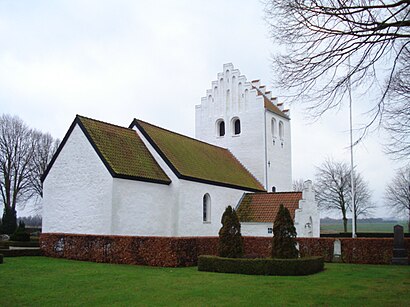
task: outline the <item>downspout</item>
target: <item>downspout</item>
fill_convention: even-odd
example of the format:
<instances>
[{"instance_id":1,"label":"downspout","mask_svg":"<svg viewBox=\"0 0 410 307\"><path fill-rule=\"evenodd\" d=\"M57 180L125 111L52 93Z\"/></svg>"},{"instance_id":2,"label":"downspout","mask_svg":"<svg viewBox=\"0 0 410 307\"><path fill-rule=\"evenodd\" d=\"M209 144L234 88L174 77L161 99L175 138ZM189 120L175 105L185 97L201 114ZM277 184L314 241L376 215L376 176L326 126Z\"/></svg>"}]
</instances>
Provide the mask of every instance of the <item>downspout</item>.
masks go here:
<instances>
[{"instance_id":1,"label":"downspout","mask_svg":"<svg viewBox=\"0 0 410 307\"><path fill-rule=\"evenodd\" d=\"M266 126L267 128L266 121L266 108L264 108L264 145L265 151L264 153L265 157L264 161L265 171L265 188L269 193L268 186L268 177L267 160L267 137Z\"/></svg>"}]
</instances>

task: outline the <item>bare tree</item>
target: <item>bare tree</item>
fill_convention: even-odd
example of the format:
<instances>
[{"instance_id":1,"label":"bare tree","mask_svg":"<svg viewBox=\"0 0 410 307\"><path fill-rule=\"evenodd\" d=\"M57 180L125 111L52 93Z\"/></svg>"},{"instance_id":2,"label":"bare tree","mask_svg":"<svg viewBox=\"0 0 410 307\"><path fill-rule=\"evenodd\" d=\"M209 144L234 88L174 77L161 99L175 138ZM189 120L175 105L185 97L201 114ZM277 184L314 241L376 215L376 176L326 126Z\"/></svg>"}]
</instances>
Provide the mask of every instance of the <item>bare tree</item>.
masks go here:
<instances>
[{"instance_id":1,"label":"bare tree","mask_svg":"<svg viewBox=\"0 0 410 307\"><path fill-rule=\"evenodd\" d=\"M347 215L348 211L352 208L350 169L345 162L336 162L329 159L324 162L321 166L317 168L315 188L317 202L322 209L332 211L339 211L342 215L344 230L344 232L347 232L347 224L348 220ZM356 218L361 215L366 216L370 215L374 206L371 200L371 194L367 183L363 178L360 173L355 172L355 196ZM357 220L355 220L355 225L357 225Z\"/></svg>"},{"instance_id":2,"label":"bare tree","mask_svg":"<svg viewBox=\"0 0 410 307\"><path fill-rule=\"evenodd\" d=\"M33 144L31 134L31 130L24 124L22 120L17 117L12 117L8 115L2 115L0 118L0 191L4 207L3 220L3 231L10 233L14 231L16 227L16 208L17 204L22 204L33 195L30 178L31 168L31 160L33 156Z\"/></svg>"},{"instance_id":3,"label":"bare tree","mask_svg":"<svg viewBox=\"0 0 410 307\"><path fill-rule=\"evenodd\" d=\"M303 191L304 185L304 179L300 179L302 178L295 180L294 180L292 185L293 191L299 192Z\"/></svg>"},{"instance_id":4,"label":"bare tree","mask_svg":"<svg viewBox=\"0 0 410 307\"><path fill-rule=\"evenodd\" d=\"M315 189L316 195L316 199L320 208L331 211L340 211L342 215L344 230L344 232L347 232L347 214L349 206L349 179L345 176L348 172L348 168L346 164L330 160L326 160L320 167L317 167Z\"/></svg>"},{"instance_id":5,"label":"bare tree","mask_svg":"<svg viewBox=\"0 0 410 307\"><path fill-rule=\"evenodd\" d=\"M59 144L59 140L54 140L50 134L44 134L40 132L29 128L20 118L7 115L0 116L0 188L1 198L4 208L2 223L2 231L10 233L17 227L16 220L16 206L23 208L29 199L42 197L42 188L41 177L55 152Z\"/></svg>"},{"instance_id":6,"label":"bare tree","mask_svg":"<svg viewBox=\"0 0 410 307\"><path fill-rule=\"evenodd\" d=\"M366 181L365 181L360 173L354 172L354 182L355 188L354 186L355 196L355 213L354 220L356 232L358 229L357 220L360 216L367 217L372 216L375 206L371 199L371 192ZM352 196L351 195L351 179L349 181L349 203L351 203ZM347 175L350 179L350 170Z\"/></svg>"},{"instance_id":7,"label":"bare tree","mask_svg":"<svg viewBox=\"0 0 410 307\"><path fill-rule=\"evenodd\" d=\"M400 215L403 214L407 215L408 221L408 230L410 233L410 165L409 167L403 168L398 171L395 176L391 183L386 187L385 196L385 204L392 209L393 212Z\"/></svg>"},{"instance_id":8,"label":"bare tree","mask_svg":"<svg viewBox=\"0 0 410 307\"><path fill-rule=\"evenodd\" d=\"M400 109L395 108L400 97L408 97L410 50L410 0L351 0L347 1L333 0L265 0L265 14L272 39L282 46L274 56L274 69L277 74L275 80L278 86L289 91L295 100L307 102L312 115L318 117L328 110L341 106L350 87L366 92L372 91L376 96L372 104L366 99L360 100L366 103L370 116L363 130L363 135L368 131L369 127L383 123L383 115L390 117L391 121L387 120L385 127L399 139L388 145L390 153L402 155L408 158L410 154L410 128L408 124L410 108L409 99L403 100ZM397 136L397 124L407 122L403 127L408 130ZM404 108L404 112L396 112ZM400 142L404 138L406 142Z\"/></svg>"},{"instance_id":9,"label":"bare tree","mask_svg":"<svg viewBox=\"0 0 410 307\"><path fill-rule=\"evenodd\" d=\"M42 185L41 178L57 149L60 143L59 139L55 139L48 133L43 133L39 131L34 130L32 134L34 149L32 160L32 167L30 175L30 179L32 186L33 192L37 199L43 197L43 189Z\"/></svg>"}]
</instances>

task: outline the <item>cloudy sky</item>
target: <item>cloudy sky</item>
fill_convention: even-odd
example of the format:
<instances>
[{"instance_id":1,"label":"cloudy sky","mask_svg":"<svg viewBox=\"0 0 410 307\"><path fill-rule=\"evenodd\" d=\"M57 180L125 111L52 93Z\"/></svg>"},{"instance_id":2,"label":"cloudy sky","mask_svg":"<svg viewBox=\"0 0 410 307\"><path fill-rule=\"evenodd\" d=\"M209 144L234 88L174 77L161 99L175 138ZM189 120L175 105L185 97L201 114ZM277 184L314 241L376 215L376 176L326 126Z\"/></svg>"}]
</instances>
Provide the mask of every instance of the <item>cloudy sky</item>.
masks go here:
<instances>
[{"instance_id":1,"label":"cloudy sky","mask_svg":"<svg viewBox=\"0 0 410 307\"><path fill-rule=\"evenodd\" d=\"M76 115L79 114L117 124L127 126L135 117L190 136L194 136L194 106L199 103L224 63L232 62L249 80L259 79L271 89L273 76L270 57L277 47L269 40L267 28L263 18L263 5L258 1L241 0L175 1L84 1L28 1L0 0L0 112L18 115L30 126L50 133L55 137L62 138ZM293 178L314 179L315 168L327 158L349 161L348 110L344 108L327 114L314 124L308 120L301 105L291 104ZM355 149L355 162L373 191L373 201L379 206L374 216L388 216L389 212L383 208L383 189L401 163L391 161L383 152L381 144L385 138L379 131L376 131ZM355 98L355 127L364 122L365 98ZM287 94L273 89L273 96L283 97Z\"/></svg>"}]
</instances>

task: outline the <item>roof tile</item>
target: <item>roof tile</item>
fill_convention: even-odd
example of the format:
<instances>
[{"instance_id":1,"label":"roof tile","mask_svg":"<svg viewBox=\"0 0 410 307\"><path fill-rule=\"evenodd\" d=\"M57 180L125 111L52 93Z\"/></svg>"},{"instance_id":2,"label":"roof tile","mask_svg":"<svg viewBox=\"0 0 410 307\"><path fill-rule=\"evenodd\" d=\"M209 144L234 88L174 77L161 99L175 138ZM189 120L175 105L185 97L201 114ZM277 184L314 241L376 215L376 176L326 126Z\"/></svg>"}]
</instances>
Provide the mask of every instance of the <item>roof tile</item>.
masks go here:
<instances>
[{"instance_id":1,"label":"roof tile","mask_svg":"<svg viewBox=\"0 0 410 307\"><path fill-rule=\"evenodd\" d=\"M295 216L295 210L299 208L299 202L302 198L302 192L279 192L275 193L245 193L239 205L237 211L240 222L250 222L273 223L279 210L281 203L289 210L293 220Z\"/></svg>"},{"instance_id":2,"label":"roof tile","mask_svg":"<svg viewBox=\"0 0 410 307\"><path fill-rule=\"evenodd\" d=\"M140 120L134 120L134 123L154 146L157 147L165 160L182 178L191 179L239 188L252 191L264 191L263 187L259 181L237 160L229 150L206 143L150 124Z\"/></svg>"},{"instance_id":3,"label":"roof tile","mask_svg":"<svg viewBox=\"0 0 410 307\"><path fill-rule=\"evenodd\" d=\"M158 181L164 183L170 183L171 181L155 160L144 144L142 140L134 130L118 126L80 116L77 117L87 132L95 146L115 175L131 177L138 179L153 181Z\"/></svg>"}]
</instances>

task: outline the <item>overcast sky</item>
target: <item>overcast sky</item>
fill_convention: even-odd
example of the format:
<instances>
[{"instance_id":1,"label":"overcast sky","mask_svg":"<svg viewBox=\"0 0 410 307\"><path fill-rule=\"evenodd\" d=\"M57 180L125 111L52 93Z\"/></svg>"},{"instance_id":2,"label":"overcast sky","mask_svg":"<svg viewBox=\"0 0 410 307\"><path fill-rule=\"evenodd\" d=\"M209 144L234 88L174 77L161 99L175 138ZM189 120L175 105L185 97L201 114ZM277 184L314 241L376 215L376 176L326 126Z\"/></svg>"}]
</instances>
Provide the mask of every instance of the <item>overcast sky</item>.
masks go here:
<instances>
[{"instance_id":1,"label":"overcast sky","mask_svg":"<svg viewBox=\"0 0 410 307\"><path fill-rule=\"evenodd\" d=\"M30 126L51 133L54 137L63 138L75 115L79 114L127 127L134 117L194 137L194 109L225 63L231 62L250 80L259 79L271 89L273 76L270 57L277 47L269 39L266 25L263 19L263 5L258 1L241 0L175 1L74 1L14 1L0 0L0 113L16 114ZM344 108L338 112L327 113L321 120L313 123L306 119L302 107L298 104L291 104L293 178L314 179L315 167L319 165L328 157L349 162L348 110ZM355 149L355 162L373 191L373 200L379 207L375 213L376 217L389 216L389 212L383 208L383 194L385 185L391 180L400 163L391 161L382 151L383 135L376 131ZM366 109L365 98L355 98L355 128L364 121L362 112ZM283 97L287 94L274 89L273 96Z\"/></svg>"}]
</instances>

